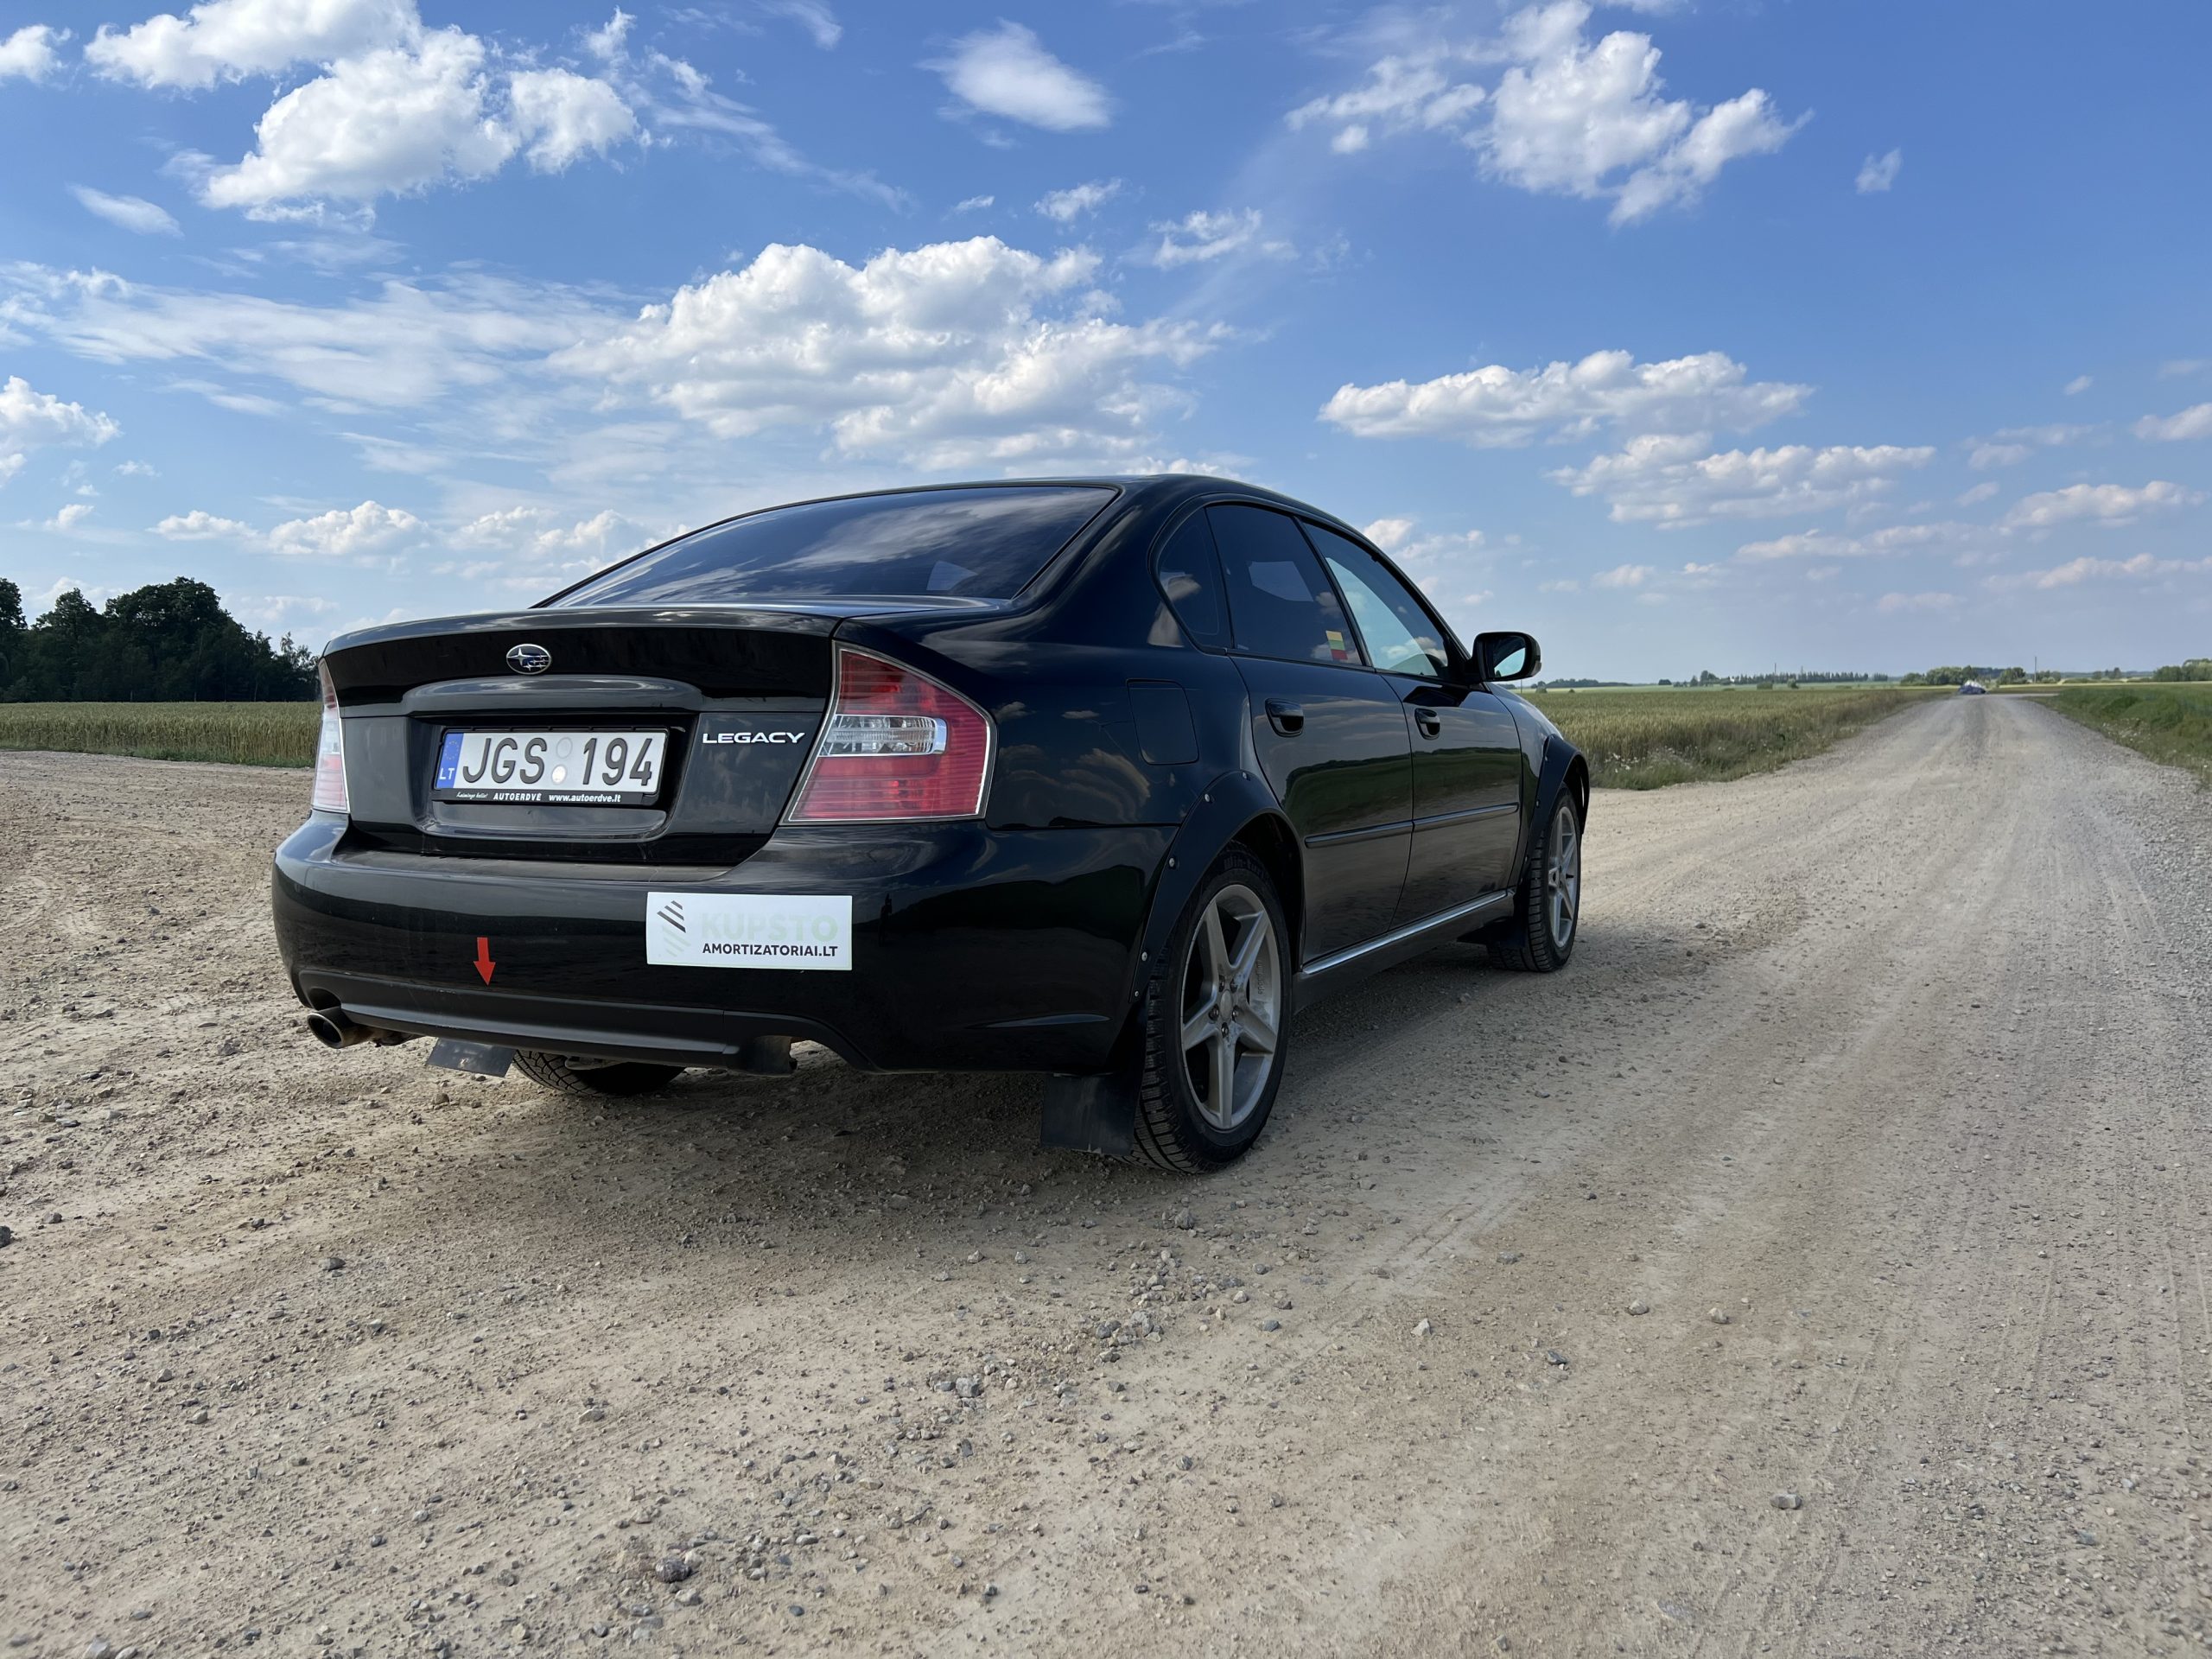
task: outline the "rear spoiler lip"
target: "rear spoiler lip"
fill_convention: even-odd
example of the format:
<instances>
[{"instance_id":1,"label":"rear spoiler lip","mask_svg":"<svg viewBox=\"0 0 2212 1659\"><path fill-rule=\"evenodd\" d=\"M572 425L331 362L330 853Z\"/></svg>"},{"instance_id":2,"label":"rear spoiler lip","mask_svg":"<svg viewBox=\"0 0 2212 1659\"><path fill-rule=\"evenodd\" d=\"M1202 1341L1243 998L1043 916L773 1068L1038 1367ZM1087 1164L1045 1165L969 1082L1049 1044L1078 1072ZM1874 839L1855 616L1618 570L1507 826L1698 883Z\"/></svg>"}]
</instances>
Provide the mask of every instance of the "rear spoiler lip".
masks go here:
<instances>
[{"instance_id":1,"label":"rear spoiler lip","mask_svg":"<svg viewBox=\"0 0 2212 1659\"><path fill-rule=\"evenodd\" d=\"M595 625L747 626L829 635L843 621L858 619L875 620L909 615L986 614L1009 609L1007 601L926 596L672 606L620 606L534 608L509 612L468 613L381 624L334 637L321 654L327 658L356 649L430 635L568 630Z\"/></svg>"}]
</instances>

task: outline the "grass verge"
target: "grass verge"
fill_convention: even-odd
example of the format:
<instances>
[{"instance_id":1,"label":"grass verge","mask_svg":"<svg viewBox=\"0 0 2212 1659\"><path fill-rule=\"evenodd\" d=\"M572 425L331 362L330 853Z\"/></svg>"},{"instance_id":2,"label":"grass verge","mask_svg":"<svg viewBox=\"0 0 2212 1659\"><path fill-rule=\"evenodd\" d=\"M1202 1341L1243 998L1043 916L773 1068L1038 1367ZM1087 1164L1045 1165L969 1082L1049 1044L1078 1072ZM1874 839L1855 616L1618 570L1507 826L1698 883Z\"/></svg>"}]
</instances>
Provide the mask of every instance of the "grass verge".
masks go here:
<instances>
[{"instance_id":1,"label":"grass verge","mask_svg":"<svg viewBox=\"0 0 2212 1659\"><path fill-rule=\"evenodd\" d=\"M1763 690L1659 689L1536 692L1531 698L1589 758L1599 785L1637 788L1741 777L1809 755L1919 698L1946 693L1874 688ZM303 767L312 764L320 709L317 703L0 703L0 748L120 753L158 759Z\"/></svg>"},{"instance_id":2,"label":"grass verge","mask_svg":"<svg viewBox=\"0 0 2212 1659\"><path fill-rule=\"evenodd\" d=\"M2212 683L2144 683L2066 687L2048 701L2049 706L2158 761L2191 771L2202 784L2212 785Z\"/></svg>"},{"instance_id":3,"label":"grass verge","mask_svg":"<svg viewBox=\"0 0 2212 1659\"><path fill-rule=\"evenodd\" d=\"M1537 692L1529 697L1587 756L1597 786L1654 788L1682 782L1732 779L1773 768L1820 752L1842 738L1912 703L1948 692L1885 687L1789 690L1684 689Z\"/></svg>"},{"instance_id":4,"label":"grass verge","mask_svg":"<svg viewBox=\"0 0 2212 1659\"><path fill-rule=\"evenodd\" d=\"M134 703L71 702L67 703L0 703L0 749L118 753L166 760L305 767L313 763L321 711L321 703L217 702Z\"/></svg>"}]
</instances>

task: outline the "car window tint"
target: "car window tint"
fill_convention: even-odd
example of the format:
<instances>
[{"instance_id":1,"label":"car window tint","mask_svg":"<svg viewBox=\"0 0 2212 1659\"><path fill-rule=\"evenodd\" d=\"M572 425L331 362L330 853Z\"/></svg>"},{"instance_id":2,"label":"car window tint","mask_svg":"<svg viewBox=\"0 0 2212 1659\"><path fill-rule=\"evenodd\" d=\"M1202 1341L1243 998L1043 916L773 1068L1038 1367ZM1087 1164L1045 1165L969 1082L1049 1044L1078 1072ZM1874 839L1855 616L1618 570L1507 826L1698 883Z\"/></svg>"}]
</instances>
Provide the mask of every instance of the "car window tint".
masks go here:
<instances>
[{"instance_id":1,"label":"car window tint","mask_svg":"<svg viewBox=\"0 0 2212 1659\"><path fill-rule=\"evenodd\" d=\"M1372 664L1386 671L1424 677L1443 677L1448 671L1451 658L1434 621L1392 571L1366 549L1326 528L1308 523L1305 527L1338 581Z\"/></svg>"},{"instance_id":2,"label":"car window tint","mask_svg":"<svg viewBox=\"0 0 2212 1659\"><path fill-rule=\"evenodd\" d=\"M1294 660L1357 664L1362 661L1357 644L1338 598L1294 520L1279 512L1243 505L1218 505L1206 509L1218 550L1236 647L1260 656Z\"/></svg>"},{"instance_id":3,"label":"car window tint","mask_svg":"<svg viewBox=\"0 0 2212 1659\"><path fill-rule=\"evenodd\" d=\"M592 578L551 602L558 606L736 603L849 597L945 596L992 600L1016 594L1113 497L1104 487L1052 486L909 491L776 508L702 530Z\"/></svg>"},{"instance_id":4,"label":"car window tint","mask_svg":"<svg viewBox=\"0 0 2212 1659\"><path fill-rule=\"evenodd\" d=\"M1159 582L1179 620L1193 639L1205 645L1221 645L1227 640L1226 616L1213 538L1205 514L1200 512L1185 519L1163 544L1155 560Z\"/></svg>"}]
</instances>

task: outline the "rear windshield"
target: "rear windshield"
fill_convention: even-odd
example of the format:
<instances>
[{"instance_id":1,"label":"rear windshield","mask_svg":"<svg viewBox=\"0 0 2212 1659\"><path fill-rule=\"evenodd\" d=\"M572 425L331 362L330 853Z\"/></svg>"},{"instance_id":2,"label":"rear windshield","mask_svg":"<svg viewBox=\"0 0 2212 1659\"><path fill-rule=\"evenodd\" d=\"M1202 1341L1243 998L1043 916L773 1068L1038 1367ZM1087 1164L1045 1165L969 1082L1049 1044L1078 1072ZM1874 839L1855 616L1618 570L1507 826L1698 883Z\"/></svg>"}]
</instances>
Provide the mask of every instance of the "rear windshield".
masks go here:
<instances>
[{"instance_id":1,"label":"rear windshield","mask_svg":"<svg viewBox=\"0 0 2212 1659\"><path fill-rule=\"evenodd\" d=\"M1051 486L967 488L907 492L775 508L701 531L600 575L550 602L556 606L734 603L844 597L939 596L993 600L1012 597L1106 505L1114 491L1104 487Z\"/></svg>"}]
</instances>

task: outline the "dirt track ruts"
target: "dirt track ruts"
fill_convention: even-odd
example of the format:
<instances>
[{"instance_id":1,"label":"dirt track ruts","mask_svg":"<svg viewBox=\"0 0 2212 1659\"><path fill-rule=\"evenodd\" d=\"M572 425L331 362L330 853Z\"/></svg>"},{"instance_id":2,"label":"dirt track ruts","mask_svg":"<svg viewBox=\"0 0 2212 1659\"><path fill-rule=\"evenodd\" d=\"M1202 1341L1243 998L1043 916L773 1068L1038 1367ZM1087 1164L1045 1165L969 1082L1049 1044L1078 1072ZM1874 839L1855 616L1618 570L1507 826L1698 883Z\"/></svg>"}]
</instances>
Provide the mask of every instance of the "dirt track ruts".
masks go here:
<instances>
[{"instance_id":1,"label":"dirt track ruts","mask_svg":"<svg viewBox=\"0 0 2212 1659\"><path fill-rule=\"evenodd\" d=\"M1994 697L1919 706L1815 760L1750 781L1598 798L1589 831L1587 933L1565 976L1510 976L1455 947L1302 1018L1275 1122L1244 1166L1195 1183L1035 1150L1032 1083L856 1076L818 1057L790 1083L691 1077L665 1098L600 1109L423 1069L420 1046L328 1054L307 1043L276 969L265 910L266 854L301 815L304 775L92 757L0 754L0 1624L24 1656L81 1655L96 1637L149 1652L729 1651L1148 1653L2157 1654L2212 1649L2212 797L2037 706ZM652 1576L690 1548L688 1581Z\"/></svg>"}]
</instances>

